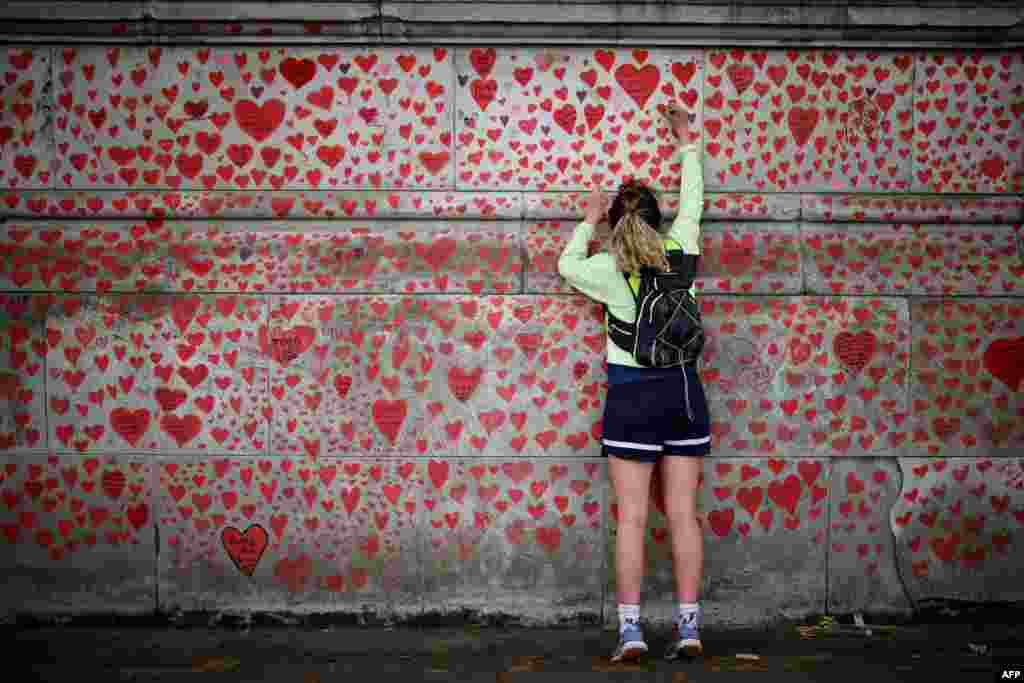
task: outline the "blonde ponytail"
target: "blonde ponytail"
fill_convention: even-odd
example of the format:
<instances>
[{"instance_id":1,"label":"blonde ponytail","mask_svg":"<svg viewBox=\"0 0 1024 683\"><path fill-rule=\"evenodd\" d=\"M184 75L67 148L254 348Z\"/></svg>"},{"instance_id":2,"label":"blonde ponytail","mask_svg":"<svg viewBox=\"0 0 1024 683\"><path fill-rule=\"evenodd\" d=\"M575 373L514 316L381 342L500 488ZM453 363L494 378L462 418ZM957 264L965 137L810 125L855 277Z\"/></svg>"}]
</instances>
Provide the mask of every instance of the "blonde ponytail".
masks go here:
<instances>
[{"instance_id":1,"label":"blonde ponytail","mask_svg":"<svg viewBox=\"0 0 1024 683\"><path fill-rule=\"evenodd\" d=\"M615 259L618 269L626 273L638 273L643 266L651 266L663 272L670 269L663 241L663 236L641 214L660 221L656 198L648 189L639 183L631 182L622 187L613 205L611 216L621 216L614 225L608 241L608 251Z\"/></svg>"}]
</instances>

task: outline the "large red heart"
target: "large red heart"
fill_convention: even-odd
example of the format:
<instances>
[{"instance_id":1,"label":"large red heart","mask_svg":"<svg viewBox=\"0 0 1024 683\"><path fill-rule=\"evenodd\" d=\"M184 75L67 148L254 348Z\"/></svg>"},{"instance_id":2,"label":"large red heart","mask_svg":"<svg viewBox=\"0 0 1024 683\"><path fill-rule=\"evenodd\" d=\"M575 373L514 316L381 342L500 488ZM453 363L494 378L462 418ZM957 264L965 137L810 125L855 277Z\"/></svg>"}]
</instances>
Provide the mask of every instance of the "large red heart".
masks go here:
<instances>
[{"instance_id":1,"label":"large red heart","mask_svg":"<svg viewBox=\"0 0 1024 683\"><path fill-rule=\"evenodd\" d=\"M175 440L179 448L181 448L195 437L201 429L201 420L196 414L190 414L180 417L174 414L165 414L161 419L160 424L161 428Z\"/></svg>"},{"instance_id":2,"label":"large red heart","mask_svg":"<svg viewBox=\"0 0 1024 683\"><path fill-rule=\"evenodd\" d=\"M132 446L136 446L148 428L150 419L150 412L143 407L136 410L120 407L111 411L110 420L113 429Z\"/></svg>"},{"instance_id":3,"label":"large red heart","mask_svg":"<svg viewBox=\"0 0 1024 683\"><path fill-rule=\"evenodd\" d=\"M795 514L795 510L800 496L801 488L801 482L798 476L791 474L782 482L775 480L770 482L767 493L768 498L784 509L788 510L791 514Z\"/></svg>"},{"instance_id":4,"label":"large red heart","mask_svg":"<svg viewBox=\"0 0 1024 683\"><path fill-rule=\"evenodd\" d=\"M834 351L841 362L848 368L854 372L860 372L870 361L876 349L876 340L874 334L869 331L865 330L858 333L842 332L835 337L833 345Z\"/></svg>"},{"instance_id":5,"label":"large red heart","mask_svg":"<svg viewBox=\"0 0 1024 683\"><path fill-rule=\"evenodd\" d=\"M417 255L424 259L431 267L433 271L437 272L444 264L457 250L457 242L451 238L445 237L433 241L427 246L416 244L415 248Z\"/></svg>"},{"instance_id":6,"label":"large red heart","mask_svg":"<svg viewBox=\"0 0 1024 683\"><path fill-rule=\"evenodd\" d=\"M1010 389L1015 391L1019 390L1024 379L1024 337L1013 339L999 339L991 343L983 355L983 361L986 368L992 375L1007 385Z\"/></svg>"},{"instance_id":7,"label":"large red heart","mask_svg":"<svg viewBox=\"0 0 1024 683\"><path fill-rule=\"evenodd\" d=\"M636 101L641 109L645 108L646 101L655 90L658 84L660 76L658 69L653 65L649 64L638 70L630 64L624 64L615 70L615 79L628 95Z\"/></svg>"},{"instance_id":8,"label":"large red heart","mask_svg":"<svg viewBox=\"0 0 1024 683\"><path fill-rule=\"evenodd\" d=\"M275 328L271 330L266 326L262 326L259 331L258 342L262 351L268 354L284 367L308 349L315 339L316 335L316 329L310 326L301 325L290 328Z\"/></svg>"},{"instance_id":9,"label":"large red heart","mask_svg":"<svg viewBox=\"0 0 1024 683\"><path fill-rule=\"evenodd\" d=\"M372 406L372 414L375 425L393 444L396 440L407 413L407 404L405 400L376 400Z\"/></svg>"},{"instance_id":10,"label":"large red heart","mask_svg":"<svg viewBox=\"0 0 1024 683\"><path fill-rule=\"evenodd\" d=\"M268 534L262 526L254 524L249 527L243 532L233 526L224 527L221 536L222 544L229 557L240 571L247 576L252 576L268 544Z\"/></svg>"},{"instance_id":11,"label":"large red heart","mask_svg":"<svg viewBox=\"0 0 1024 683\"><path fill-rule=\"evenodd\" d=\"M284 102L278 99L267 100L262 106L250 100L241 100L235 105L234 114L240 128L258 142L261 142L270 136L280 125L284 119L286 112L286 108Z\"/></svg>"},{"instance_id":12,"label":"large red heart","mask_svg":"<svg viewBox=\"0 0 1024 683\"><path fill-rule=\"evenodd\" d=\"M280 70L282 74L288 82L292 84L294 88L299 89L314 78L317 69L316 64L313 60L307 59L288 58L281 63Z\"/></svg>"},{"instance_id":13,"label":"large red heart","mask_svg":"<svg viewBox=\"0 0 1024 683\"><path fill-rule=\"evenodd\" d=\"M448 381L449 387L453 395L459 400L463 402L467 401L477 388L483 375L483 368L477 367L471 371L467 371L462 368L457 366L452 366L448 372Z\"/></svg>"},{"instance_id":14,"label":"large red heart","mask_svg":"<svg viewBox=\"0 0 1024 683\"><path fill-rule=\"evenodd\" d=\"M806 144L817 125L820 118L820 113L817 109L812 107L804 108L795 106L789 110L788 119L789 129L792 134L797 145L802 146Z\"/></svg>"}]
</instances>

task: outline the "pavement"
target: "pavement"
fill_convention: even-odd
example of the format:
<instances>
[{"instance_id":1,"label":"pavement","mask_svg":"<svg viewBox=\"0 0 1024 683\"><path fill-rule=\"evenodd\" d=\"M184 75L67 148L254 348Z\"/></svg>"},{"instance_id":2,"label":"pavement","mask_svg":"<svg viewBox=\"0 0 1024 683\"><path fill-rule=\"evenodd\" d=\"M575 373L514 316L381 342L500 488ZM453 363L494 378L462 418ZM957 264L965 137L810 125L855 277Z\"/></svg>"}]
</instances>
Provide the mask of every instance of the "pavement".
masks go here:
<instances>
[{"instance_id":1,"label":"pavement","mask_svg":"<svg viewBox=\"0 0 1024 683\"><path fill-rule=\"evenodd\" d=\"M130 623L115 618L101 623L66 618L29 624L18 622L0 626L7 642L3 681L109 681L229 683L244 681L279 681L283 683L326 683L398 676L408 681L605 681L620 680L683 683L696 681L759 680L853 682L1023 680L1000 677L1003 668L1024 668L1024 645L1019 618L1008 622L868 624L862 627L829 619L779 624L763 629L717 629L707 624L700 630L706 653L699 659L672 663L661 658L669 633L647 629L648 655L637 664L610 664L609 657L615 643L615 631L595 625L537 628L496 624L426 625L357 624L271 615L254 618L250 615L230 623L215 615L204 622Z\"/></svg>"}]
</instances>

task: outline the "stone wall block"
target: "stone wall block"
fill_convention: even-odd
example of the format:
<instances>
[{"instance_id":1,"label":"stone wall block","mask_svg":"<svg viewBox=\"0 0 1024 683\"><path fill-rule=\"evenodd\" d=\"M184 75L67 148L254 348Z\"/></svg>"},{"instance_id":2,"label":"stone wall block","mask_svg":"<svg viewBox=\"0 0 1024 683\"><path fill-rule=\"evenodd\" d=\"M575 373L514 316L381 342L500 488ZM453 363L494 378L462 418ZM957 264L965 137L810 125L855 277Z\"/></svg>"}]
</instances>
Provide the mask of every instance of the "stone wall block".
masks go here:
<instances>
[{"instance_id":1,"label":"stone wall block","mask_svg":"<svg viewBox=\"0 0 1024 683\"><path fill-rule=\"evenodd\" d=\"M201 453L205 451L257 454L266 453L269 435L267 421L266 311L263 299L242 295L72 295L55 297L46 322L49 425L50 449L70 453L164 451Z\"/></svg>"},{"instance_id":2,"label":"stone wall block","mask_svg":"<svg viewBox=\"0 0 1024 683\"><path fill-rule=\"evenodd\" d=\"M60 456L3 455L0 476L0 493L5 503L0 509L0 563L4 568L4 595L0 609L8 613L33 615L54 614L150 614L156 607L155 541L156 507L152 493L155 468L149 459L137 456L100 454Z\"/></svg>"},{"instance_id":3,"label":"stone wall block","mask_svg":"<svg viewBox=\"0 0 1024 683\"><path fill-rule=\"evenodd\" d=\"M423 495L424 511L420 519L424 576L424 602L428 610L443 612L515 613L522 619L598 619L603 594L604 528L607 480L604 461L596 458L545 458L504 459L478 458L427 460Z\"/></svg>"},{"instance_id":4,"label":"stone wall block","mask_svg":"<svg viewBox=\"0 0 1024 683\"><path fill-rule=\"evenodd\" d=\"M808 223L801 226L802 242L807 268L807 286L809 291L822 294L947 295L1001 296L1014 294L1024 289L1024 263L1018 251L1017 237L1012 227L1007 225L964 224L944 225L885 223L844 225Z\"/></svg>"},{"instance_id":5,"label":"stone wall block","mask_svg":"<svg viewBox=\"0 0 1024 683\"><path fill-rule=\"evenodd\" d=\"M699 293L756 293L773 294L798 293L803 287L796 224L743 221L718 222L706 221L701 224L701 251L696 288ZM527 292L551 292L568 293L576 291L558 274L557 261L578 222L550 220L546 221L527 221L526 242L529 264L526 286ZM594 236L591 253L604 248L601 243L607 233L602 232Z\"/></svg>"},{"instance_id":6,"label":"stone wall block","mask_svg":"<svg viewBox=\"0 0 1024 683\"><path fill-rule=\"evenodd\" d=\"M890 454L904 447L907 437L907 381L910 335L906 303L896 299L847 299L820 297L722 297L702 296L704 323L708 338L702 358L701 373L711 413L713 453L782 456L797 448L819 456Z\"/></svg>"},{"instance_id":7,"label":"stone wall block","mask_svg":"<svg viewBox=\"0 0 1024 683\"><path fill-rule=\"evenodd\" d=\"M443 49L356 47L282 50L218 47L86 47L68 50L58 67L57 109L68 124L57 128L61 163L60 188L268 189L328 189L439 188L452 186L451 60Z\"/></svg>"},{"instance_id":8,"label":"stone wall block","mask_svg":"<svg viewBox=\"0 0 1024 683\"><path fill-rule=\"evenodd\" d=\"M1020 454L1024 440L1024 401L1020 391L1024 377L1024 306L1016 299L931 299L915 301L912 306L913 334L911 389L912 406L910 456L981 457L1012 457Z\"/></svg>"},{"instance_id":9,"label":"stone wall block","mask_svg":"<svg viewBox=\"0 0 1024 683\"><path fill-rule=\"evenodd\" d=\"M613 189L624 176L633 176L660 190L679 188L680 168L676 157L677 143L655 108L674 101L698 115L691 134L696 141L701 130L699 94L704 64L700 52L671 50L547 48L540 50L509 47L457 48L454 58L458 88L456 96L456 188L463 189L492 188L506 190L578 190L591 187Z\"/></svg>"},{"instance_id":10,"label":"stone wall block","mask_svg":"<svg viewBox=\"0 0 1024 683\"><path fill-rule=\"evenodd\" d=\"M756 49L709 50L706 54L703 101L704 113L705 184L708 190L792 192L796 191L899 192L909 190L912 159L913 117L911 84L914 73L914 58L911 52L835 49L786 50Z\"/></svg>"},{"instance_id":11,"label":"stone wall block","mask_svg":"<svg viewBox=\"0 0 1024 683\"><path fill-rule=\"evenodd\" d=\"M0 194L0 215L22 218L59 218L120 219L124 218L255 219L518 219L522 216L522 194L516 193L433 191L323 190L292 191L190 190L172 192L148 190L81 190L41 191L12 191Z\"/></svg>"},{"instance_id":12,"label":"stone wall block","mask_svg":"<svg viewBox=\"0 0 1024 683\"><path fill-rule=\"evenodd\" d=\"M267 458L159 458L160 553L159 561L161 610L208 610L255 609L311 612L335 610L403 615L419 613L421 585L417 532L425 467L414 459L295 457L275 454Z\"/></svg>"},{"instance_id":13,"label":"stone wall block","mask_svg":"<svg viewBox=\"0 0 1024 683\"><path fill-rule=\"evenodd\" d=\"M4 106L0 113L0 183L4 188L31 189L52 188L55 183L54 173L58 167L54 139L55 124L58 120L55 104L52 62L53 52L47 46L31 45L8 45L0 55L0 69L5 75L2 89Z\"/></svg>"},{"instance_id":14,"label":"stone wall block","mask_svg":"<svg viewBox=\"0 0 1024 683\"><path fill-rule=\"evenodd\" d=\"M1024 163L1021 152L1024 135L1024 55L1021 51L991 52L980 50L920 50L915 60L914 89L914 160L911 190L924 192L1019 193L1024 189Z\"/></svg>"},{"instance_id":15,"label":"stone wall block","mask_svg":"<svg viewBox=\"0 0 1024 683\"><path fill-rule=\"evenodd\" d=\"M832 475L829 500L828 605L830 613L908 613L910 605L898 572L895 538L890 520L890 511L898 498L902 479L899 462L892 458L837 458L832 463Z\"/></svg>"},{"instance_id":16,"label":"stone wall block","mask_svg":"<svg viewBox=\"0 0 1024 683\"><path fill-rule=\"evenodd\" d=\"M1019 459L982 455L978 457L951 457L944 454L940 456L900 458L903 479L900 494L891 512L892 525L897 541L898 562L910 597L916 605L931 600L952 600L1012 602L1021 598L1016 559L1020 554L1021 527L1024 522L1024 465Z\"/></svg>"},{"instance_id":17,"label":"stone wall block","mask_svg":"<svg viewBox=\"0 0 1024 683\"><path fill-rule=\"evenodd\" d=\"M271 298L269 330L273 449L285 453L357 453L455 456L585 456L597 453L605 378L602 365L605 337L598 325L595 306L579 298L535 297L284 296Z\"/></svg>"},{"instance_id":18,"label":"stone wall block","mask_svg":"<svg viewBox=\"0 0 1024 683\"><path fill-rule=\"evenodd\" d=\"M841 222L960 223L1015 223L1024 219L1024 198L1017 196L948 196L919 194L893 195L841 194L809 194L800 194L802 219L811 222Z\"/></svg>"},{"instance_id":19,"label":"stone wall block","mask_svg":"<svg viewBox=\"0 0 1024 683\"><path fill-rule=\"evenodd\" d=\"M0 380L4 408L0 417L0 450L7 452L15 451L25 455L34 452L44 452L48 445L47 428L47 343L46 323L51 299L45 295L2 294L0 298L0 318L4 333L0 338L1 349Z\"/></svg>"}]
</instances>

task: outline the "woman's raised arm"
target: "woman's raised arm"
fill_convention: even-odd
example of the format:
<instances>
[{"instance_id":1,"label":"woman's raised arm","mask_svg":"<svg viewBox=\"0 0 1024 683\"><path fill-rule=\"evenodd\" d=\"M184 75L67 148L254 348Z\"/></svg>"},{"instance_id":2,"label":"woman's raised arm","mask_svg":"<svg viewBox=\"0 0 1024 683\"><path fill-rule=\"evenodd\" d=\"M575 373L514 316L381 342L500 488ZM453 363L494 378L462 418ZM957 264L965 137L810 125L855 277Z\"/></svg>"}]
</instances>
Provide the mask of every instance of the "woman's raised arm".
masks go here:
<instances>
[{"instance_id":1,"label":"woman's raised arm","mask_svg":"<svg viewBox=\"0 0 1024 683\"><path fill-rule=\"evenodd\" d=\"M699 145L690 141L690 114L676 105L670 103L662 113L668 121L680 147L681 161L681 180L678 212L670 229L669 236L680 244L687 253L700 253L700 221L703 209L703 181Z\"/></svg>"}]
</instances>

